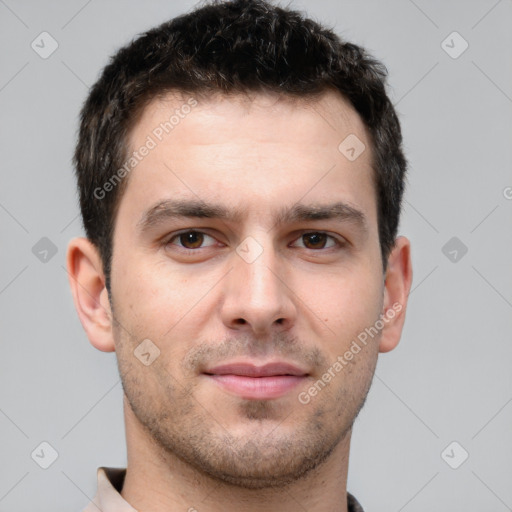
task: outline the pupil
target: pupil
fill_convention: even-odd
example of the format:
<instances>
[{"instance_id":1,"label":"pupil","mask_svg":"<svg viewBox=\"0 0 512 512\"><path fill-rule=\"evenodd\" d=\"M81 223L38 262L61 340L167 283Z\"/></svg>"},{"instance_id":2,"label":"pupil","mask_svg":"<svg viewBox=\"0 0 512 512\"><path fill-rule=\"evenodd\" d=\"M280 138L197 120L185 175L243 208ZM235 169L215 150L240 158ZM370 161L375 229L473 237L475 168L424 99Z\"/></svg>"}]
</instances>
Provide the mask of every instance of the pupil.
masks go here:
<instances>
[{"instance_id":1,"label":"pupil","mask_svg":"<svg viewBox=\"0 0 512 512\"><path fill-rule=\"evenodd\" d=\"M322 247L325 243L325 235L320 233L315 233L313 234L305 235L306 243L304 244L308 247L313 247L317 248L318 246Z\"/></svg>"},{"instance_id":2,"label":"pupil","mask_svg":"<svg viewBox=\"0 0 512 512\"><path fill-rule=\"evenodd\" d=\"M188 248L197 248L201 246L203 241L203 234L196 232L190 232L181 235L181 241L182 245Z\"/></svg>"}]
</instances>

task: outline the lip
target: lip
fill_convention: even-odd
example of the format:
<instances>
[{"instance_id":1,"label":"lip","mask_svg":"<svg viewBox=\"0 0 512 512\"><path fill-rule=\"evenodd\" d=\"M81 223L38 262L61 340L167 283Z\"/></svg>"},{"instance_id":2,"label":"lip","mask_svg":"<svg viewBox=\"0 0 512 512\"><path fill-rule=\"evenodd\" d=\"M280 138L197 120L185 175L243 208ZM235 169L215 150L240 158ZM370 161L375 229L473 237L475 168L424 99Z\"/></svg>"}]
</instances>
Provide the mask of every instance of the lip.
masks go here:
<instances>
[{"instance_id":1,"label":"lip","mask_svg":"<svg viewBox=\"0 0 512 512\"><path fill-rule=\"evenodd\" d=\"M245 399L264 400L278 398L288 393L306 379L308 375L305 371L289 363L283 362L275 362L258 366L250 363L240 362L221 365L207 370L203 373L211 379L224 390Z\"/></svg>"}]
</instances>

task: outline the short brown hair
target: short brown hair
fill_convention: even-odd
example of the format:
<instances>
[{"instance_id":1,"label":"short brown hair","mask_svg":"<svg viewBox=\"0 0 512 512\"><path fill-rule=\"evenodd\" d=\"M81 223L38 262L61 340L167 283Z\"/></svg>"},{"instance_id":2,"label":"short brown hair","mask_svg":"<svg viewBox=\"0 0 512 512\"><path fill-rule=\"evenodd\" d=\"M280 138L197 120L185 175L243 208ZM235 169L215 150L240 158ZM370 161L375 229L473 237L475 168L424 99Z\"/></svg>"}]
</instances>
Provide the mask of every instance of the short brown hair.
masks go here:
<instances>
[{"instance_id":1,"label":"short brown hair","mask_svg":"<svg viewBox=\"0 0 512 512\"><path fill-rule=\"evenodd\" d=\"M369 131L372 140L374 177L377 188L379 238L384 270L397 233L406 171L406 161L401 148L402 139L399 121L385 90L386 68L359 46L342 40L331 30L297 12L275 6L264 0L214 1L200 8L171 20L141 35L114 55L91 90L81 112L80 130L74 158L82 218L87 236L97 247L101 256L109 294L113 237L116 214L127 178L103 197L98 197L98 191L123 166L128 154L127 141L129 133L145 105L154 98L173 90L202 95L219 92L229 94L266 91L297 97L313 97L331 88L340 92L358 112Z\"/></svg>"}]
</instances>

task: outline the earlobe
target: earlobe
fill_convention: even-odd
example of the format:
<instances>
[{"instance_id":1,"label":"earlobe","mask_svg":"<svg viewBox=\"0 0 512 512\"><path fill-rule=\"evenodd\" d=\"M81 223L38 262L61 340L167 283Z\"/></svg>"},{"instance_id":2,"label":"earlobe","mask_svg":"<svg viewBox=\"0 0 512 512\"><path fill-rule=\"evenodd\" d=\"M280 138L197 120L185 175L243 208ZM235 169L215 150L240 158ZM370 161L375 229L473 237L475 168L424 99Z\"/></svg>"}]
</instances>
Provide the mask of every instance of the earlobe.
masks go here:
<instances>
[{"instance_id":1,"label":"earlobe","mask_svg":"<svg viewBox=\"0 0 512 512\"><path fill-rule=\"evenodd\" d=\"M382 312L384 325L379 345L379 352L384 353L393 350L399 343L405 319L405 315L408 297L410 291L412 280L412 267L410 249L410 242L406 237L400 236L395 241L395 245L389 256L385 282L383 310Z\"/></svg>"},{"instance_id":2,"label":"earlobe","mask_svg":"<svg viewBox=\"0 0 512 512\"><path fill-rule=\"evenodd\" d=\"M86 238L74 238L69 243L67 253L67 268L69 281L75 306L82 325L92 345L99 350L107 352L115 351L115 346L112 331L112 314L107 292L101 259L97 248Z\"/></svg>"}]
</instances>

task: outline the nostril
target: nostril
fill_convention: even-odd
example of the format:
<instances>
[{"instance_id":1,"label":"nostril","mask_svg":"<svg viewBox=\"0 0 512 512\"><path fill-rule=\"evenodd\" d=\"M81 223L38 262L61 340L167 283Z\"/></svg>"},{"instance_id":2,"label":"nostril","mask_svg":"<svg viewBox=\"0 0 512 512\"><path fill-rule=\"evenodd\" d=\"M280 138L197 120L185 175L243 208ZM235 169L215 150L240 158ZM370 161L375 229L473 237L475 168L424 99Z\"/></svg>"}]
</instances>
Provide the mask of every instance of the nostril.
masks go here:
<instances>
[{"instance_id":1,"label":"nostril","mask_svg":"<svg viewBox=\"0 0 512 512\"><path fill-rule=\"evenodd\" d=\"M283 318L280 318L276 320L275 323L281 325L283 324L284 320Z\"/></svg>"},{"instance_id":2,"label":"nostril","mask_svg":"<svg viewBox=\"0 0 512 512\"><path fill-rule=\"evenodd\" d=\"M238 325L245 325L247 322L242 318L238 318L240 319L236 319L234 323Z\"/></svg>"}]
</instances>

